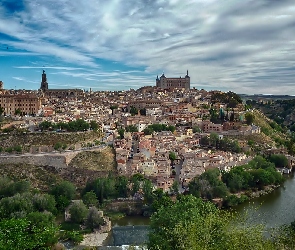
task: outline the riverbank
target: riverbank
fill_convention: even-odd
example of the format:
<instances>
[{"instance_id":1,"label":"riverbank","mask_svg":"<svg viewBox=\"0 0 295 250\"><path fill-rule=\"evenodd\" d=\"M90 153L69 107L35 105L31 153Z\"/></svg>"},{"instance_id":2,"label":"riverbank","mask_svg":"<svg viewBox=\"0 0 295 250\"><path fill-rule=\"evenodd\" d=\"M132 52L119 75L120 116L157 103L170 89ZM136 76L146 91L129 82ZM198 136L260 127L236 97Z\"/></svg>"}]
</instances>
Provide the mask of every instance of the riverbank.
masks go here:
<instances>
[{"instance_id":1,"label":"riverbank","mask_svg":"<svg viewBox=\"0 0 295 250\"><path fill-rule=\"evenodd\" d=\"M110 233L105 233L96 232L92 233L84 235L84 239L83 240L79 245L81 247L96 247L103 246L103 242L105 241L109 234Z\"/></svg>"},{"instance_id":2,"label":"riverbank","mask_svg":"<svg viewBox=\"0 0 295 250\"><path fill-rule=\"evenodd\" d=\"M243 193L246 195L251 199L260 197L261 196L266 195L271 193L278 188L282 186L280 185L268 185L270 186L265 186L262 190L254 191L255 192L250 192L249 196L246 190L246 192Z\"/></svg>"}]
</instances>

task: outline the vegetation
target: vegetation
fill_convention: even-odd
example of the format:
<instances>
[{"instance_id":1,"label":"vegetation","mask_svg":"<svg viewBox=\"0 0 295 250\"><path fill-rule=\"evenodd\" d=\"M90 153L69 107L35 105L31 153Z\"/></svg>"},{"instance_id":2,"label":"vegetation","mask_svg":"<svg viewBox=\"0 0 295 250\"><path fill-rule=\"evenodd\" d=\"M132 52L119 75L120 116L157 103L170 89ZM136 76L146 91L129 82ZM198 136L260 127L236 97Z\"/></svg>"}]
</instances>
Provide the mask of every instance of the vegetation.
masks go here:
<instances>
[{"instance_id":1,"label":"vegetation","mask_svg":"<svg viewBox=\"0 0 295 250\"><path fill-rule=\"evenodd\" d=\"M219 179L220 173L221 172L217 169L211 169L196 177L189 183L189 192L195 196L197 197L201 197L206 199L211 200L214 198L224 198L228 195L228 190L225 184Z\"/></svg>"},{"instance_id":2,"label":"vegetation","mask_svg":"<svg viewBox=\"0 0 295 250\"><path fill-rule=\"evenodd\" d=\"M245 114L245 117L247 125L251 125L253 123L254 119L254 115L252 113L248 112Z\"/></svg>"},{"instance_id":3,"label":"vegetation","mask_svg":"<svg viewBox=\"0 0 295 250\"><path fill-rule=\"evenodd\" d=\"M71 200L75 197L76 193L76 189L74 185L70 182L66 181L62 181L62 182L58 184L52 188L50 193L54 196L56 201L58 210L61 211L65 209L70 203Z\"/></svg>"},{"instance_id":4,"label":"vegetation","mask_svg":"<svg viewBox=\"0 0 295 250\"><path fill-rule=\"evenodd\" d=\"M211 200L215 198L224 198L224 206L234 206L248 199L244 197L235 198L229 194L244 191L260 190L269 185L278 185L282 183L283 179L282 175L276 171L275 164L267 160L260 156L257 156L246 165L232 168L229 172L221 172L217 169L210 169L199 176L195 177L189 184L189 191L192 195L206 199Z\"/></svg>"},{"instance_id":5,"label":"vegetation","mask_svg":"<svg viewBox=\"0 0 295 250\"><path fill-rule=\"evenodd\" d=\"M85 224L88 229L88 233L101 225L105 222L101 216L96 207L87 208L82 201L73 202L69 209L71 216L71 223L62 223L61 232L54 216L61 214L64 217L65 206L76 196L76 191L74 185L69 182L62 182L54 187L51 191L52 195L45 193L40 193L40 191L33 188L25 181L13 181L5 177L0 177L0 250L3 249L51 249L57 243L58 239L66 240L70 240L77 244L83 240L83 235L86 231L81 230L79 224ZM88 197L93 195L87 195Z\"/></svg>"},{"instance_id":6,"label":"vegetation","mask_svg":"<svg viewBox=\"0 0 295 250\"><path fill-rule=\"evenodd\" d=\"M169 131L171 131L173 133L175 130L176 129L175 126L162 124L154 124L150 125L142 131L146 134L144 135L150 135L154 132Z\"/></svg>"},{"instance_id":7,"label":"vegetation","mask_svg":"<svg viewBox=\"0 0 295 250\"><path fill-rule=\"evenodd\" d=\"M46 214L39 213L38 222L32 220L30 217L26 218L17 218L5 219L0 222L0 250L15 249L23 250L40 249L50 249L56 243L58 239L57 235L58 231L58 228L55 224L52 219L45 218Z\"/></svg>"},{"instance_id":8,"label":"vegetation","mask_svg":"<svg viewBox=\"0 0 295 250\"><path fill-rule=\"evenodd\" d=\"M39 129L40 127L41 131L46 131L51 130L49 131L58 130L65 130L69 132L86 131L89 129L91 129L95 131L97 131L99 127L96 121L92 121L89 123L82 119L77 119L77 120L66 123L63 122L53 123L49 121L43 121L43 122L39 124Z\"/></svg>"},{"instance_id":9,"label":"vegetation","mask_svg":"<svg viewBox=\"0 0 295 250\"><path fill-rule=\"evenodd\" d=\"M69 210L71 215L71 221L75 223L79 223L79 224L83 223L87 216L88 212L88 210L84 203L81 201L77 201L79 202L75 202L71 205Z\"/></svg>"},{"instance_id":10,"label":"vegetation","mask_svg":"<svg viewBox=\"0 0 295 250\"><path fill-rule=\"evenodd\" d=\"M130 125L125 128L126 130L126 132L138 132L138 129L136 125Z\"/></svg>"},{"instance_id":11,"label":"vegetation","mask_svg":"<svg viewBox=\"0 0 295 250\"><path fill-rule=\"evenodd\" d=\"M283 168L288 166L288 160L285 155L279 154L274 154L270 156L269 159L270 162L274 163L276 168Z\"/></svg>"},{"instance_id":12,"label":"vegetation","mask_svg":"<svg viewBox=\"0 0 295 250\"><path fill-rule=\"evenodd\" d=\"M86 226L89 228L93 231L94 229L99 227L99 226L103 225L104 221L99 212L97 208L95 207L91 207L89 210L86 220Z\"/></svg>"},{"instance_id":13,"label":"vegetation","mask_svg":"<svg viewBox=\"0 0 295 250\"><path fill-rule=\"evenodd\" d=\"M136 107L132 106L130 108L130 113L133 117L134 116L138 114L138 109Z\"/></svg>"},{"instance_id":14,"label":"vegetation","mask_svg":"<svg viewBox=\"0 0 295 250\"><path fill-rule=\"evenodd\" d=\"M236 153L240 153L241 151L241 149L237 141L226 137L222 139L219 139L218 135L216 133L212 133L211 132L210 137L204 136L200 139L200 144L203 146L209 147L213 147L220 150L225 151L233 152Z\"/></svg>"},{"instance_id":15,"label":"vegetation","mask_svg":"<svg viewBox=\"0 0 295 250\"><path fill-rule=\"evenodd\" d=\"M214 103L218 103L218 102L227 104L227 107L231 108L235 108L237 105L242 103L240 96L233 92L230 91L226 93L222 92L213 92L211 95L211 102Z\"/></svg>"},{"instance_id":16,"label":"vegetation","mask_svg":"<svg viewBox=\"0 0 295 250\"><path fill-rule=\"evenodd\" d=\"M189 249L198 250L205 249L210 250L263 249L294 249L294 231L289 227L281 229L269 238L264 237L265 229L263 225L251 226L241 223L232 223L235 219L234 214L220 210L216 206L209 202L205 202L198 198L189 195L180 197L176 201L166 205L166 207L162 206L151 216L151 231L149 235L148 249L155 250L161 249L170 250L170 249L185 250Z\"/></svg>"}]
</instances>

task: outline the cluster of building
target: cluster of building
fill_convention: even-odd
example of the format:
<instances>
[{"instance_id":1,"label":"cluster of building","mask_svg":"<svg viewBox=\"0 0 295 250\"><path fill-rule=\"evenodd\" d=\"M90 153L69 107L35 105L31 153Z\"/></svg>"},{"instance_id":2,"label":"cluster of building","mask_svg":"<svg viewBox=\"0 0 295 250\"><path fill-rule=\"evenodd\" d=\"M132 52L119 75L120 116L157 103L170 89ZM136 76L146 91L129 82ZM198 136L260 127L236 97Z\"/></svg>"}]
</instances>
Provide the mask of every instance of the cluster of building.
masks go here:
<instances>
[{"instance_id":1,"label":"cluster of building","mask_svg":"<svg viewBox=\"0 0 295 250\"><path fill-rule=\"evenodd\" d=\"M235 108L228 109L225 103L211 103L211 93L204 90L190 89L190 79L188 72L184 78L166 78L164 74L156 80L156 86L143 87L137 90L119 91L104 91L96 92L77 89L49 89L45 71L43 71L40 89L36 91L24 90L4 90L2 81L0 87L0 105L3 109L5 115L15 115L18 109L22 115L34 115L26 118L26 122L33 130L41 122L45 120L52 122L66 122L81 118L87 121L95 120L99 123L104 134L103 140L107 143L114 145L119 173L126 175L141 173L154 180L158 188L168 190L176 179L184 187L194 177L209 168L217 168L227 169L236 165L243 164L249 160L245 154L233 154L228 152L205 150L199 147L201 138L213 132L217 133L220 139L227 136L238 136L256 133L260 133L260 128L252 125L244 125L244 105L239 105ZM145 135L142 131L150 125L155 123L176 126L176 132L166 131ZM227 121L222 124L215 124L210 121L210 109L226 112L233 117L232 121ZM135 133L125 133L123 139L119 139L118 129L125 128L131 125L139 131ZM169 158L169 152L174 152L178 158L172 162ZM247 147L247 143L240 139L240 147ZM138 110L136 114L130 114L131 109ZM192 130L196 127L200 129L198 133Z\"/></svg>"},{"instance_id":2,"label":"cluster of building","mask_svg":"<svg viewBox=\"0 0 295 250\"><path fill-rule=\"evenodd\" d=\"M244 153L238 154L234 154L229 152L219 151L213 151L200 148L200 139L203 135L199 133L193 134L189 131L174 133L170 131L163 131L149 135L144 135L144 133L126 133L124 139L114 139L114 146L116 153L117 168L120 174L128 176L138 173L150 178L154 181L156 187L168 191L171 187L174 181L180 183L182 188L187 187L188 183L196 176L202 174L206 170L212 168L218 168L221 170L229 170L231 167L247 163L251 158L246 156ZM171 151L177 157L171 161L170 155Z\"/></svg>"}]
</instances>

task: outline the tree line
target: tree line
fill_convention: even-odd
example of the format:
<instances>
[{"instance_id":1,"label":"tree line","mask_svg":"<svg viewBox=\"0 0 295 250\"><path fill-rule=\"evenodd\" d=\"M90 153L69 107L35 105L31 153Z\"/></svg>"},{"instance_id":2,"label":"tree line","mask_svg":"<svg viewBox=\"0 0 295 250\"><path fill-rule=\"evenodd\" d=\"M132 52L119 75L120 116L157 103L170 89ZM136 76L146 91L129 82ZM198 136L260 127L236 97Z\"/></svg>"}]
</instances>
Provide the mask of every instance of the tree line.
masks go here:
<instances>
[{"instance_id":1,"label":"tree line","mask_svg":"<svg viewBox=\"0 0 295 250\"><path fill-rule=\"evenodd\" d=\"M283 250L290 250L295 248L295 228L294 223L290 225L286 225L275 229L271 232L269 237L265 237L266 228L263 224L254 226L244 223L243 218L237 216L231 212L218 209L212 202L206 202L201 199L191 195L186 196L178 196L176 200L161 205L156 212L151 217L149 238L147 244L148 249L153 250L165 249L166 250L185 250L189 249L196 250L200 250L204 249L211 250L234 250L239 249L243 250L254 249Z\"/></svg>"},{"instance_id":2,"label":"tree line","mask_svg":"<svg viewBox=\"0 0 295 250\"><path fill-rule=\"evenodd\" d=\"M74 121L64 122L53 123L49 121L44 121L39 124L39 128L41 131L52 130L50 131L57 130L64 130L70 132L86 131L89 129L96 131L98 130L99 126L96 121L90 121L90 123L89 123L82 119L78 119Z\"/></svg>"},{"instance_id":3,"label":"tree line","mask_svg":"<svg viewBox=\"0 0 295 250\"><path fill-rule=\"evenodd\" d=\"M258 156L245 165L234 167L229 171L221 171L217 168L208 170L199 176L196 176L189 184L189 193L197 197L200 197L204 199L211 200L215 198L223 198L223 206L234 206L247 200L251 192L261 190L266 186L271 185L280 185L284 179L281 173L277 171L276 167L283 167L282 163L279 159L283 159L286 164L286 158L281 155L273 155L268 159ZM238 199L235 195L231 195L242 191L245 195L239 197Z\"/></svg>"}]
</instances>

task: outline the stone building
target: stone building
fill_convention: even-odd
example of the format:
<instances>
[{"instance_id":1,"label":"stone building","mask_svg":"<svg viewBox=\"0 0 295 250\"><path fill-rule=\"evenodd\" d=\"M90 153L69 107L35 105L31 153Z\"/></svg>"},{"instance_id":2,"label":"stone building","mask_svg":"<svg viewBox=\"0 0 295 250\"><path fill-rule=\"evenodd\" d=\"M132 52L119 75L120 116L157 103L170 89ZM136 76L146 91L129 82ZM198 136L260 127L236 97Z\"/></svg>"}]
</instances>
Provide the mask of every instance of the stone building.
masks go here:
<instances>
[{"instance_id":1,"label":"stone building","mask_svg":"<svg viewBox=\"0 0 295 250\"><path fill-rule=\"evenodd\" d=\"M78 97L79 95L80 97L84 96L84 91L80 89L49 89L46 75L45 71L43 69L42 78L40 89L43 93L43 96L47 98L51 98L68 99L74 99Z\"/></svg>"},{"instance_id":2,"label":"stone building","mask_svg":"<svg viewBox=\"0 0 295 250\"><path fill-rule=\"evenodd\" d=\"M167 78L164 74L164 72L160 78L157 75L156 82L156 86L163 89L173 90L174 89L184 89L189 90L190 88L190 78L187 70L187 73L185 77L183 79L182 77L176 78Z\"/></svg>"},{"instance_id":3,"label":"stone building","mask_svg":"<svg viewBox=\"0 0 295 250\"><path fill-rule=\"evenodd\" d=\"M33 93L22 93L12 94L8 92L5 92L0 95L0 105L3 109L4 111L4 115L14 115L18 109L21 115L28 115L37 114L37 113L41 106L40 98L35 94Z\"/></svg>"}]
</instances>

